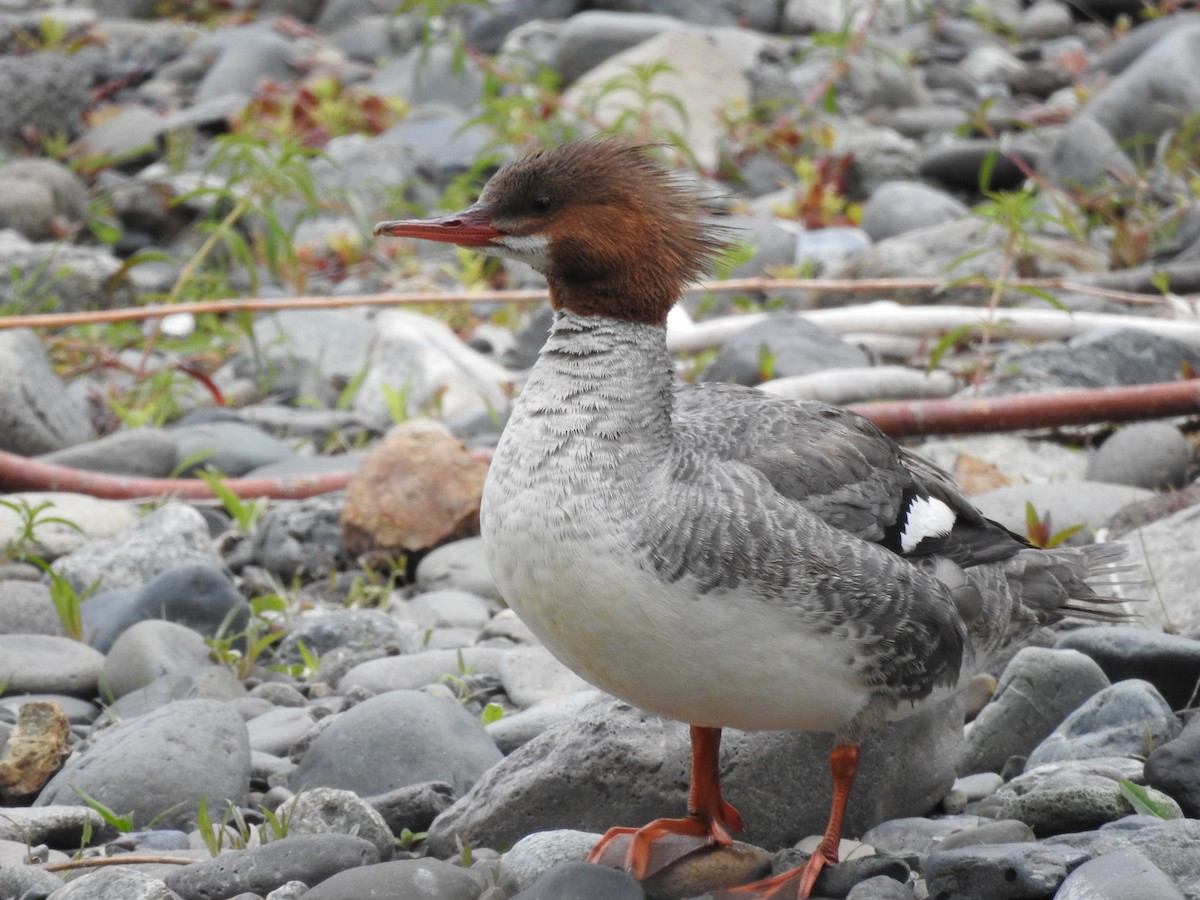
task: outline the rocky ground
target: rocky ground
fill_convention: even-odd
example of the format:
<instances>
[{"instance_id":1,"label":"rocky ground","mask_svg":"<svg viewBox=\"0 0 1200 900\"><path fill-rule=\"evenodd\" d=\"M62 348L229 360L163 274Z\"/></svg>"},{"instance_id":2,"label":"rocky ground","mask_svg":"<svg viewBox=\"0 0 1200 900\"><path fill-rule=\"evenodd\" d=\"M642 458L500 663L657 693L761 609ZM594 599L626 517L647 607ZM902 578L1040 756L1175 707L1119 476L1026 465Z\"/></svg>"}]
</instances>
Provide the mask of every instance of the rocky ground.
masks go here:
<instances>
[{"instance_id":1,"label":"rocky ground","mask_svg":"<svg viewBox=\"0 0 1200 900\"><path fill-rule=\"evenodd\" d=\"M868 398L1000 394L1176 381L1200 370L1194 296L1200 283L1199 14L1167 4L1150 18L1139 1L1000 3L731 0L710 3L525 0L479 4L288 0L201 4L108 0L58 5L8 0L0 19L0 316L123 308L146 302L541 286L531 271L495 268L445 249L370 242L373 221L465 203L496 159L603 125L688 147L677 159L714 184L722 210L755 249L730 262L731 274L927 280L853 295L813 287L688 296L669 332L686 375L850 403ZM88 472L157 480L211 470L276 486L345 471L349 486L305 499L127 500L64 492L52 477L0 495L0 898L117 898L685 898L794 864L825 823L827 735L728 733L721 761L727 796L745 815L744 846L687 860L645 883L581 861L603 829L682 813L687 791L687 731L599 694L556 662L502 603L474 536L488 449L547 328L544 308L480 302L431 309L286 309L226 318L188 313L132 324L0 329L0 451ZM998 661L959 696L872 735L851 801L842 862L817 883L822 898L1200 898L1200 608L1193 579L1200 557L1195 418L918 442L919 451L956 474L983 511L1017 531L1073 542L1125 539L1145 575L1127 627L1060 627ZM983 325L977 310L991 298L1012 324ZM937 328L911 325L932 307ZM1055 279L1017 290L1014 278Z\"/></svg>"}]
</instances>

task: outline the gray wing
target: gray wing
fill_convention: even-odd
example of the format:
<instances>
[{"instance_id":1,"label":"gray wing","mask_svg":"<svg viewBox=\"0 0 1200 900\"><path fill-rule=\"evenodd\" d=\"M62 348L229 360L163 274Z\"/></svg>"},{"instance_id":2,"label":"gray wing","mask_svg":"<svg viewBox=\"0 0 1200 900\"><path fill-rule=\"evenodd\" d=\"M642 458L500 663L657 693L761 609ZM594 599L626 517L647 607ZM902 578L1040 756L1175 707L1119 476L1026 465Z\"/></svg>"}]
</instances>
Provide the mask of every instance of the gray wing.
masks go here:
<instances>
[{"instance_id":1,"label":"gray wing","mask_svg":"<svg viewBox=\"0 0 1200 900\"><path fill-rule=\"evenodd\" d=\"M868 421L841 408L821 403L786 401L737 385L687 385L676 394L678 431L699 450L729 461L740 461L761 473L779 494L798 503L830 525L909 558L946 557L964 568L1010 558L1029 545L1027 541L982 516L959 492L950 475L899 446ZM915 502L934 497L954 511L954 525L947 533L930 537L907 549L900 540Z\"/></svg>"}]
</instances>

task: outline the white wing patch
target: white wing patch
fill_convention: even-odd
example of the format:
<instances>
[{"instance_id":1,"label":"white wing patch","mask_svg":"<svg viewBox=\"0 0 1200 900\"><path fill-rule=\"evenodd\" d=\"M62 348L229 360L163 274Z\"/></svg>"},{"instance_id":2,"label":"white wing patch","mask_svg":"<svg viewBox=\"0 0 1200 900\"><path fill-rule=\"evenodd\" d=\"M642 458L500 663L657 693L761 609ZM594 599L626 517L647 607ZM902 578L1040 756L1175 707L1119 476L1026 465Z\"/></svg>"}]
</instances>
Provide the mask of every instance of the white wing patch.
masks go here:
<instances>
[{"instance_id":1,"label":"white wing patch","mask_svg":"<svg viewBox=\"0 0 1200 900\"><path fill-rule=\"evenodd\" d=\"M900 536L900 544L902 552L912 552L925 538L947 536L952 529L956 519L955 513L947 504L936 498L928 497L917 497L912 501L907 510L904 528Z\"/></svg>"}]
</instances>

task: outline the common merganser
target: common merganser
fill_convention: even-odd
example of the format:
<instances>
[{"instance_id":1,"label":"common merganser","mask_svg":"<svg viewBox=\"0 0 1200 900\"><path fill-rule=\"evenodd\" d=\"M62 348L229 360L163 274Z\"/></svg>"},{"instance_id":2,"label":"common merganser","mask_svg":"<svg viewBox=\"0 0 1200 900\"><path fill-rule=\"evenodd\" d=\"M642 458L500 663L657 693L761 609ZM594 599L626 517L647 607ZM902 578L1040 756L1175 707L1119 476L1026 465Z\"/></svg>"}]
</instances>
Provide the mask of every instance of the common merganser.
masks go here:
<instances>
[{"instance_id":1,"label":"common merganser","mask_svg":"<svg viewBox=\"0 0 1200 900\"><path fill-rule=\"evenodd\" d=\"M489 567L506 601L561 662L601 689L646 710L689 723L693 750L687 817L608 831L588 859L625 868L639 880L699 847L730 844L742 818L721 796L717 762L722 728L832 731L833 805L821 844L802 867L719 896L807 899L824 864L836 862L843 812L858 767L858 742L881 720L906 716L939 688L949 688L998 649L1069 613L1104 620L1118 615L1088 582L1111 570L1122 549L1111 545L1044 551L984 517L960 493L948 475L896 444L868 421L835 406L776 398L747 387L680 383L665 341L667 312L727 242L724 233L701 220L701 198L640 148L614 139L590 139L531 154L499 169L472 206L451 216L379 223L374 234L447 242L527 263L545 275L556 315L547 341L521 392L492 460L479 517Z\"/></svg>"}]
</instances>

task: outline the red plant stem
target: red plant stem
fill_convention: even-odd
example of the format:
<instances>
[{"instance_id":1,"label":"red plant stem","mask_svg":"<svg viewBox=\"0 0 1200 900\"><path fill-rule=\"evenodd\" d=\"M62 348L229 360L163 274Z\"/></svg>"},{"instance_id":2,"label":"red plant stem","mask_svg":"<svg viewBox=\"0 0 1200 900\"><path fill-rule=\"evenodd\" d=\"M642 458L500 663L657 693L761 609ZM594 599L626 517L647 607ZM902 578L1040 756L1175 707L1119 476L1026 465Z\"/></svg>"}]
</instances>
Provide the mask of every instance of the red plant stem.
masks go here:
<instances>
[{"instance_id":1,"label":"red plant stem","mask_svg":"<svg viewBox=\"0 0 1200 900\"><path fill-rule=\"evenodd\" d=\"M859 404L849 407L894 437L1002 431L1200 414L1200 379L1129 387L1066 391L1020 396ZM167 495L187 499L214 499L214 495L206 482L198 479L166 479L117 476L69 468L0 451L0 491L66 491L113 499L132 499ZM222 483L243 498L299 499L342 489L348 484L354 472L341 472L286 478L230 479Z\"/></svg>"},{"instance_id":2,"label":"red plant stem","mask_svg":"<svg viewBox=\"0 0 1200 900\"><path fill-rule=\"evenodd\" d=\"M872 421L893 437L978 432L992 432L1187 415L1200 412L1200 380L1192 380L1114 388L1073 390L1027 395L858 404L848 407Z\"/></svg>"}]
</instances>

